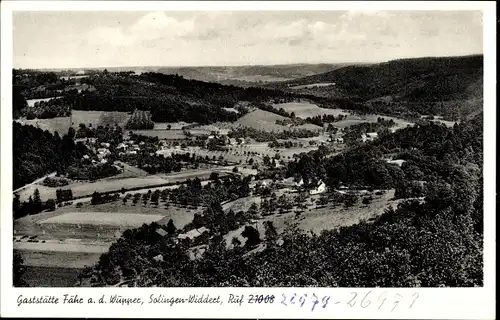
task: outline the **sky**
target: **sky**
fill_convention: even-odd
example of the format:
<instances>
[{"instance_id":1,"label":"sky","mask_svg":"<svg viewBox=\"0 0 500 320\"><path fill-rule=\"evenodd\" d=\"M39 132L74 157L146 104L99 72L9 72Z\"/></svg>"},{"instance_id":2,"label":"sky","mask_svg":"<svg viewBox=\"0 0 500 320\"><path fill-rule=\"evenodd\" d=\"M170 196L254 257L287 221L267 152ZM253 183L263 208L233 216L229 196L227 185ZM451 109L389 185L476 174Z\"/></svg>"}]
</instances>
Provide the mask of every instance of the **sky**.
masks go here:
<instances>
[{"instance_id":1,"label":"sky","mask_svg":"<svg viewBox=\"0 0 500 320\"><path fill-rule=\"evenodd\" d=\"M28 11L13 13L13 57L14 68L73 68L147 66L224 66L311 63L378 62L402 58L437 56L453 56L483 53L482 13L478 11L322 11L251 11L219 12L215 11L155 12L41 12Z\"/></svg>"}]
</instances>

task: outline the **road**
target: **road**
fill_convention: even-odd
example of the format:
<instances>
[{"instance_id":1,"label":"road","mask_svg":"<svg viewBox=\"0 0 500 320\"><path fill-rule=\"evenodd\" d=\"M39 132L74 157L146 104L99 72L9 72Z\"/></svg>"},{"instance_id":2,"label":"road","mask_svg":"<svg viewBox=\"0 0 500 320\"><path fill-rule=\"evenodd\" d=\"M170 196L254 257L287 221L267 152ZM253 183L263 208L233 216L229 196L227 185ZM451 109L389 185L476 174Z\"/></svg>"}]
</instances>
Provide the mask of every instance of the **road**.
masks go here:
<instances>
[{"instance_id":1,"label":"road","mask_svg":"<svg viewBox=\"0 0 500 320\"><path fill-rule=\"evenodd\" d=\"M40 182L41 182L48 177L54 177L56 174L56 172L53 172L49 174L32 182L29 184L24 185L24 186L17 189L12 192L15 193L16 193L25 189L31 186Z\"/></svg>"}]
</instances>

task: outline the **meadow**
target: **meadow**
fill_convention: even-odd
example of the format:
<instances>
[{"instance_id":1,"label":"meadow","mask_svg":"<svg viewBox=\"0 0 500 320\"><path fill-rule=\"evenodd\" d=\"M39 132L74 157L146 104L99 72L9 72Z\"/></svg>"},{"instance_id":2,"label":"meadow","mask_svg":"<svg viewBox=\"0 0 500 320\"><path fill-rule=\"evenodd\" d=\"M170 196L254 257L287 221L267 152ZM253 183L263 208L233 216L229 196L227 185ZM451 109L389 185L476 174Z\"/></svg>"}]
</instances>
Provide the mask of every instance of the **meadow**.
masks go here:
<instances>
[{"instance_id":1,"label":"meadow","mask_svg":"<svg viewBox=\"0 0 500 320\"><path fill-rule=\"evenodd\" d=\"M60 188L65 189L71 189L73 193L74 198L89 196L95 191L103 193L104 192L119 192L123 188L127 189L132 188L155 186L168 183L168 181L157 176L149 176L144 177L117 179L104 179L93 182L75 182ZM27 201L28 199L33 193L35 189L39 190L41 199L46 200L51 198L56 200L56 191L58 188L47 187L42 185L35 184L30 186L19 192L21 202L22 201Z\"/></svg>"},{"instance_id":2,"label":"meadow","mask_svg":"<svg viewBox=\"0 0 500 320\"><path fill-rule=\"evenodd\" d=\"M159 139L170 140L176 140L185 139L186 137L183 131L184 130L173 130L175 129L168 130L155 129L151 130L132 130L134 134L135 134L152 137L158 137Z\"/></svg>"},{"instance_id":3,"label":"meadow","mask_svg":"<svg viewBox=\"0 0 500 320\"><path fill-rule=\"evenodd\" d=\"M344 115L348 115L349 113L340 109L331 109L321 108L317 105L309 102L291 102L287 103L273 104L274 109L280 109L280 108L284 109L287 113L295 113L296 116L301 118L314 117L320 115L320 116L325 115L331 115L335 116Z\"/></svg>"},{"instance_id":4,"label":"meadow","mask_svg":"<svg viewBox=\"0 0 500 320\"><path fill-rule=\"evenodd\" d=\"M31 287L73 287L77 280L79 270L74 268L54 267L32 266L26 266L26 270L23 278L27 283Z\"/></svg>"},{"instance_id":5,"label":"meadow","mask_svg":"<svg viewBox=\"0 0 500 320\"><path fill-rule=\"evenodd\" d=\"M161 220L164 215L144 214L137 214L114 212L69 212L53 217L47 219L39 222L41 224L54 224L83 225L95 225L97 226L104 225L126 227L139 227L144 223L149 224Z\"/></svg>"},{"instance_id":6,"label":"meadow","mask_svg":"<svg viewBox=\"0 0 500 320\"><path fill-rule=\"evenodd\" d=\"M16 119L16 121L24 125L30 125L38 128L42 130L47 130L52 133L58 132L60 136L67 133L71 126L70 121L70 117L55 117L57 118L39 119L34 119L30 120L24 119Z\"/></svg>"},{"instance_id":7,"label":"meadow","mask_svg":"<svg viewBox=\"0 0 500 320\"><path fill-rule=\"evenodd\" d=\"M117 125L123 128L127 122L130 117L130 114L126 112L110 111L92 111L72 110L72 123L73 127L77 128L80 124L84 124L87 126L91 125L92 127L103 126L110 125L108 126L113 126Z\"/></svg>"},{"instance_id":8,"label":"meadow","mask_svg":"<svg viewBox=\"0 0 500 320\"><path fill-rule=\"evenodd\" d=\"M373 200L371 204L367 205L363 205L360 200L353 207L346 209L343 205L318 207L314 202L318 199L318 196L309 197L307 204L307 208L297 218L294 209L286 213L275 213L249 224L256 228L262 237L265 235L265 221L271 221L278 232L282 233L288 224L297 223L299 228L319 235L324 230L328 230L335 229L340 227L353 225L362 221L368 221L382 214L389 205L396 207L399 200L393 200L394 194L394 190L390 190L380 196L373 196ZM241 232L245 229L245 225L238 229L229 232L225 237L228 247L233 237L237 237L243 244L246 240L241 236ZM257 197L248 197L249 204L253 202L259 204L261 200ZM276 192L278 197L282 194L287 194L286 189L281 189L281 192ZM240 205L235 202L235 209ZM232 207L228 203L227 208Z\"/></svg>"}]
</instances>

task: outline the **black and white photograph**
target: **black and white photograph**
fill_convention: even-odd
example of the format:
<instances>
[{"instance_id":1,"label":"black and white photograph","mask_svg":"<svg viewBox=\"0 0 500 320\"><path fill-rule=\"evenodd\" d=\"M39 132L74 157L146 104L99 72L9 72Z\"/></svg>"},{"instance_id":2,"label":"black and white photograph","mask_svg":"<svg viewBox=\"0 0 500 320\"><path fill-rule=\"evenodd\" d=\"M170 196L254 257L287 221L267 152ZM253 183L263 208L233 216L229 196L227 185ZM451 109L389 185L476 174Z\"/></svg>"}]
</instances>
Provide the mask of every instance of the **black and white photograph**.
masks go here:
<instances>
[{"instance_id":1,"label":"black and white photograph","mask_svg":"<svg viewBox=\"0 0 500 320\"><path fill-rule=\"evenodd\" d=\"M12 276L14 287L116 287L183 287L460 288L484 287L484 231L495 227L484 223L483 167L484 112L483 12L479 10L328 10L72 11L24 11L12 12L12 94L11 107L12 121L1 124L12 127L12 203L2 203L3 215L8 215L12 204Z\"/></svg>"}]
</instances>

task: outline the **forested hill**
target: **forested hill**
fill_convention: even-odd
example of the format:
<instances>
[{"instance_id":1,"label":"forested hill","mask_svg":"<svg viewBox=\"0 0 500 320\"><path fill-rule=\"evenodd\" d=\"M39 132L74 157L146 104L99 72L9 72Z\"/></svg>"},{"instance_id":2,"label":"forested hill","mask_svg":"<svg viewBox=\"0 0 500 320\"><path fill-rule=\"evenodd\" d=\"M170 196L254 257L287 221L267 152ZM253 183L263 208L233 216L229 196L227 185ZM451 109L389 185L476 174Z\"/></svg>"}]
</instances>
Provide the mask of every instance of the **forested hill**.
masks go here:
<instances>
[{"instance_id":1,"label":"forested hill","mask_svg":"<svg viewBox=\"0 0 500 320\"><path fill-rule=\"evenodd\" d=\"M269 85L268 87L329 98L346 99L357 102L363 103L377 111L390 111L396 108L402 108L422 114L444 115L450 118L458 118L469 114L482 108L483 86L483 55L472 55L471 56L430 58L400 59L373 65L349 66L324 73L299 79ZM311 85L307 88L299 87L305 85Z\"/></svg>"},{"instance_id":2,"label":"forested hill","mask_svg":"<svg viewBox=\"0 0 500 320\"><path fill-rule=\"evenodd\" d=\"M32 126L24 125L14 121L13 124L13 188L16 189L49 173L56 171L60 172L82 158L87 151L86 147L81 143L75 143L74 138L75 130L71 128L70 131L61 138L57 131L54 135L49 132L36 128Z\"/></svg>"},{"instance_id":3,"label":"forested hill","mask_svg":"<svg viewBox=\"0 0 500 320\"><path fill-rule=\"evenodd\" d=\"M132 111L136 109L151 111L153 122L169 122L180 121L206 123L218 121L229 121L236 120L238 114L222 109L234 107L239 101L265 101L271 98L290 97L294 95L293 93L284 93L279 91L261 88L243 88L193 80L189 80L177 75L167 75L159 73L147 73L139 75L134 75L130 72L113 73L106 73L92 76L85 80L97 89L92 92L83 92L77 96L73 109L86 110L117 111Z\"/></svg>"}]
</instances>

